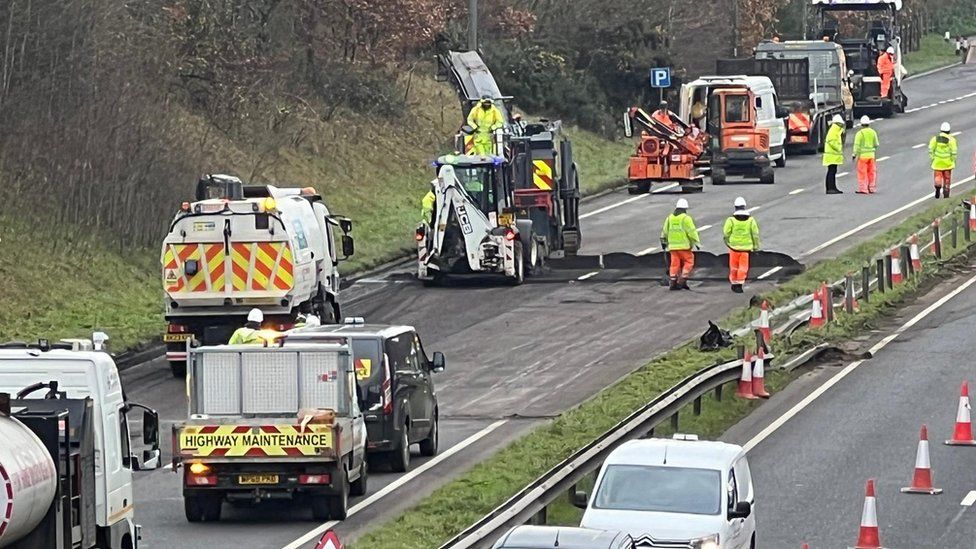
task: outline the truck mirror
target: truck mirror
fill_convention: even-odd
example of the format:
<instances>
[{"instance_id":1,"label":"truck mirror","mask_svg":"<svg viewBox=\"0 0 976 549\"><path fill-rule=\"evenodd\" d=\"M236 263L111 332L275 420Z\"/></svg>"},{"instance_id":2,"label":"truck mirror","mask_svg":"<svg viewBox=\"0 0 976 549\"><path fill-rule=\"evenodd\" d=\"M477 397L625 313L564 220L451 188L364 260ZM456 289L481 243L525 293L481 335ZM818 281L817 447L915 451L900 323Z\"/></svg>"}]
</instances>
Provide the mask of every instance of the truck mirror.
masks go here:
<instances>
[{"instance_id":1,"label":"truck mirror","mask_svg":"<svg viewBox=\"0 0 976 549\"><path fill-rule=\"evenodd\" d=\"M777 118L783 119L788 118L790 114L789 109L786 109L788 108L782 106L778 106L776 109L776 114Z\"/></svg>"},{"instance_id":2,"label":"truck mirror","mask_svg":"<svg viewBox=\"0 0 976 549\"><path fill-rule=\"evenodd\" d=\"M146 410L143 414L143 440L144 444L151 446L155 448L159 445L159 423L158 416L156 413Z\"/></svg>"},{"instance_id":3,"label":"truck mirror","mask_svg":"<svg viewBox=\"0 0 976 549\"><path fill-rule=\"evenodd\" d=\"M574 491L572 499L572 504L576 507L580 509L586 509L588 504L589 497L587 492L579 491Z\"/></svg>"},{"instance_id":4,"label":"truck mirror","mask_svg":"<svg viewBox=\"0 0 976 549\"><path fill-rule=\"evenodd\" d=\"M342 247L343 255L348 258L354 255L354 251L355 249L354 245L354 241L352 237L348 235L342 235Z\"/></svg>"},{"instance_id":5,"label":"truck mirror","mask_svg":"<svg viewBox=\"0 0 976 549\"><path fill-rule=\"evenodd\" d=\"M625 137L629 138L633 137L633 132L632 123L629 111L625 111L624 116L624 129Z\"/></svg>"},{"instance_id":6,"label":"truck mirror","mask_svg":"<svg viewBox=\"0 0 976 549\"><path fill-rule=\"evenodd\" d=\"M146 471L158 469L160 466L160 461L161 453L159 449L155 449L143 451L142 456L142 460L141 464L138 457L132 456L130 460L133 470L140 471Z\"/></svg>"},{"instance_id":7,"label":"truck mirror","mask_svg":"<svg viewBox=\"0 0 976 549\"><path fill-rule=\"evenodd\" d=\"M445 370L446 366L446 362L444 354L438 351L433 353L432 367L432 371L436 372L440 372Z\"/></svg>"}]
</instances>

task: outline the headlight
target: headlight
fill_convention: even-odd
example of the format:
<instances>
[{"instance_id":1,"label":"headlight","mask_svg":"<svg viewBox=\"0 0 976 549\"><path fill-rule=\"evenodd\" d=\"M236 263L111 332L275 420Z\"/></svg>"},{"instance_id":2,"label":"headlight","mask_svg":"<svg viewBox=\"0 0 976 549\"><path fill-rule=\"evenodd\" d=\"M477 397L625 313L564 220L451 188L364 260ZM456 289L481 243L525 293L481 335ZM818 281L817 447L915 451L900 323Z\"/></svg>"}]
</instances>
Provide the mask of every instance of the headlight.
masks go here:
<instances>
[{"instance_id":1,"label":"headlight","mask_svg":"<svg viewBox=\"0 0 976 549\"><path fill-rule=\"evenodd\" d=\"M694 549L721 549L719 534L716 534L694 540L693 539L691 544Z\"/></svg>"}]
</instances>

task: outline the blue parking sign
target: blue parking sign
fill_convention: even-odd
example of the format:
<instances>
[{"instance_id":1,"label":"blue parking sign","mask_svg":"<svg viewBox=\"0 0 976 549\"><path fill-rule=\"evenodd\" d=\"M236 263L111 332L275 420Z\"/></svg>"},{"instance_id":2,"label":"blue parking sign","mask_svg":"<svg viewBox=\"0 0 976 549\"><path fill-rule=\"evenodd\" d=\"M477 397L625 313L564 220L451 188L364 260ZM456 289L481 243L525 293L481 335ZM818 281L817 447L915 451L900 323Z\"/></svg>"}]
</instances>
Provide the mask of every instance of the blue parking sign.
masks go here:
<instances>
[{"instance_id":1,"label":"blue parking sign","mask_svg":"<svg viewBox=\"0 0 976 549\"><path fill-rule=\"evenodd\" d=\"M664 68L652 68L650 72L650 82L652 87L657 88L669 88L671 85L671 70L669 66Z\"/></svg>"}]
</instances>

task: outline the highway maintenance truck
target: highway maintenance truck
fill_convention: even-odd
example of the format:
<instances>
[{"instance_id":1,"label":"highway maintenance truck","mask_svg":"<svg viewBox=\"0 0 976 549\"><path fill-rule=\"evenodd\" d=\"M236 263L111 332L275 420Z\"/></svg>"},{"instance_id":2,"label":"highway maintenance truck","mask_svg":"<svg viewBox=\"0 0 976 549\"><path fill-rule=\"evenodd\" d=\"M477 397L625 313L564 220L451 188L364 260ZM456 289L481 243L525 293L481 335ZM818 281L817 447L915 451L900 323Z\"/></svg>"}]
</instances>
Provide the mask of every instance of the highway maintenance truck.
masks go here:
<instances>
[{"instance_id":1,"label":"highway maintenance truck","mask_svg":"<svg viewBox=\"0 0 976 549\"><path fill-rule=\"evenodd\" d=\"M194 338L204 345L226 343L236 329L242 326L250 309L259 307L264 313L266 328L280 330L289 329L299 313L318 315L325 324L340 319L338 263L354 253L350 219L331 214L321 196L312 188L280 188L270 185L245 186L239 178L223 175L207 175L197 183L196 201L183 203L171 224L162 246L161 257L167 330L163 337L167 347L167 358L175 377L185 376L187 340ZM336 228L342 231L340 252L335 247Z\"/></svg>"},{"instance_id":2,"label":"highway maintenance truck","mask_svg":"<svg viewBox=\"0 0 976 549\"><path fill-rule=\"evenodd\" d=\"M0 457L0 547L19 549L134 549L139 546L140 528L134 523L134 498L133 471L159 468L158 415L154 410L125 400L116 366L111 357L88 340L52 342L41 340L35 344L9 343L0 345ZM146 448L140 455L130 434L130 414L141 411L142 442Z\"/></svg>"},{"instance_id":3,"label":"highway maintenance truck","mask_svg":"<svg viewBox=\"0 0 976 549\"><path fill-rule=\"evenodd\" d=\"M850 85L854 98L855 116L867 115L888 117L895 113L903 113L909 101L901 84L907 73L903 65L902 44L898 15L902 8L903 0L812 0L816 12L815 23L820 37L828 36L834 42L841 45L847 57L847 76L850 80ZM877 67L879 56L885 53L889 48L893 49L894 73L888 94L882 95L882 78ZM837 17L851 16L841 22Z\"/></svg>"},{"instance_id":4,"label":"highway maintenance truck","mask_svg":"<svg viewBox=\"0 0 976 549\"><path fill-rule=\"evenodd\" d=\"M821 150L833 115L840 115L850 128L853 124L854 114L854 98L850 91L845 54L841 46L833 42L813 41L792 41L780 42L764 41L757 46L754 58L718 60L718 70L724 74L744 74L768 77L774 83L778 102L787 110L786 131L786 150L796 153L813 154Z\"/></svg>"},{"instance_id":5,"label":"highway maintenance truck","mask_svg":"<svg viewBox=\"0 0 976 549\"><path fill-rule=\"evenodd\" d=\"M344 520L348 512L348 496L366 494L366 430L349 342L342 338L333 343L289 342L285 334L267 347L248 345L189 347L187 380L188 420L173 426L173 471L181 473L185 515L189 522L220 521L223 503L250 504L287 500L306 503L316 520Z\"/></svg>"}]
</instances>

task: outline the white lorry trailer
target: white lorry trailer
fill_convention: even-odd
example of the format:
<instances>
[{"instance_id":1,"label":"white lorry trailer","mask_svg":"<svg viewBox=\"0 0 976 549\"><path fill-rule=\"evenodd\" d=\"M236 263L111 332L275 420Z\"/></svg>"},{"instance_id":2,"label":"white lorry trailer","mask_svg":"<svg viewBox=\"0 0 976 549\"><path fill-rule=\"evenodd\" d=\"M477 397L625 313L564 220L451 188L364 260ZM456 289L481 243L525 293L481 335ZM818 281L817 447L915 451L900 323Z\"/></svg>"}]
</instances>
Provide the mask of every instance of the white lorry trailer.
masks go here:
<instances>
[{"instance_id":1,"label":"white lorry trailer","mask_svg":"<svg viewBox=\"0 0 976 549\"><path fill-rule=\"evenodd\" d=\"M210 175L198 181L196 202L184 202L171 224L162 246L161 261L167 329L163 337L174 376L184 376L186 368L186 342L193 337L204 345L225 344L235 329L242 326L250 309L257 307L263 311L267 328L283 331L290 328L299 313L318 315L323 323L335 322L340 318L338 262L354 254L350 219L331 214L320 195L312 188L280 188L270 185L246 186L236 176ZM335 228L342 229L341 257L335 246Z\"/></svg>"},{"instance_id":2,"label":"white lorry trailer","mask_svg":"<svg viewBox=\"0 0 976 549\"><path fill-rule=\"evenodd\" d=\"M42 340L36 344L12 343L0 345L0 392L17 398L0 398L0 474L0 547L19 549L66 549L73 548L132 549L138 547L139 529L134 520L133 471L159 468L158 417L155 411L125 400L117 368L110 356L85 340L52 343ZM139 455L130 437L128 414L142 410L142 439L147 449Z\"/></svg>"}]
</instances>

